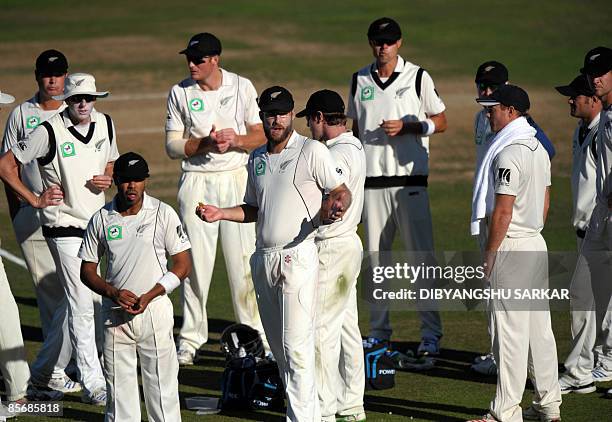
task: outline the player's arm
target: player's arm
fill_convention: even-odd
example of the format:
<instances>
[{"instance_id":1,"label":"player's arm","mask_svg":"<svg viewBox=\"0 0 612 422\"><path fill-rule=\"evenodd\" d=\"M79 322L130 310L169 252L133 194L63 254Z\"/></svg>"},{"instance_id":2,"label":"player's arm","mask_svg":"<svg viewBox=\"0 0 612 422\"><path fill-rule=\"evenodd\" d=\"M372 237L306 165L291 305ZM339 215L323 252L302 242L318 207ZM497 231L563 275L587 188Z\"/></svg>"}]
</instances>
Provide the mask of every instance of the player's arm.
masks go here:
<instances>
[{"instance_id":1,"label":"player's arm","mask_svg":"<svg viewBox=\"0 0 612 422\"><path fill-rule=\"evenodd\" d=\"M545 224L547 219L550 203L550 186L547 186L546 188L544 201L543 220L544 224Z\"/></svg>"},{"instance_id":2,"label":"player's arm","mask_svg":"<svg viewBox=\"0 0 612 422\"><path fill-rule=\"evenodd\" d=\"M4 187L10 214L11 220L14 220L19 210L20 206L20 202L19 198L10 186L5 182L3 182Z\"/></svg>"},{"instance_id":3,"label":"player's arm","mask_svg":"<svg viewBox=\"0 0 612 422\"><path fill-rule=\"evenodd\" d=\"M247 135L237 135L233 128L227 128L216 131L217 146L221 153L231 149L240 149L249 152L257 148L266 142L266 141L262 123L257 123L259 124L247 125Z\"/></svg>"},{"instance_id":4,"label":"player's arm","mask_svg":"<svg viewBox=\"0 0 612 422\"><path fill-rule=\"evenodd\" d=\"M108 283L97 274L97 269L98 263L83 260L81 264L80 273L81 280L88 288L97 293L112 300L125 310L131 312L138 302L138 296L129 290L125 289L118 289L110 284Z\"/></svg>"},{"instance_id":5,"label":"player's arm","mask_svg":"<svg viewBox=\"0 0 612 422\"><path fill-rule=\"evenodd\" d=\"M495 205L491 217L489 230L489 234L485 251L485 271L488 277L490 274L495 261L495 255L505 237L512 218L513 209L513 205L516 197L512 195L502 194L495 194Z\"/></svg>"},{"instance_id":6,"label":"player's arm","mask_svg":"<svg viewBox=\"0 0 612 422\"><path fill-rule=\"evenodd\" d=\"M10 150L0 156L0 177L6 185L8 185L15 193L26 201L32 206L36 208L44 208L48 206L58 205L63 198L63 194L59 186L53 185L48 188L39 196L35 195L20 179L19 170L20 163L15 156L12 150Z\"/></svg>"},{"instance_id":7,"label":"player's arm","mask_svg":"<svg viewBox=\"0 0 612 422\"><path fill-rule=\"evenodd\" d=\"M248 204L243 204L235 207L221 208L210 205L201 204L196 207L196 215L204 221L210 223L222 220L243 223L248 223L257 221L258 213L258 208Z\"/></svg>"},{"instance_id":8,"label":"player's arm","mask_svg":"<svg viewBox=\"0 0 612 422\"><path fill-rule=\"evenodd\" d=\"M342 218L352 201L352 194L346 185L343 182L341 185L331 191L323 200L321 210L321 221L324 223L330 223L339 219Z\"/></svg>"},{"instance_id":9,"label":"player's arm","mask_svg":"<svg viewBox=\"0 0 612 422\"><path fill-rule=\"evenodd\" d=\"M384 120L380 125L388 136L396 136L408 134L416 134L428 136L434 133L439 133L444 132L447 128L447 120L444 112L443 112L430 116L425 121L415 121L393 120Z\"/></svg>"}]
</instances>

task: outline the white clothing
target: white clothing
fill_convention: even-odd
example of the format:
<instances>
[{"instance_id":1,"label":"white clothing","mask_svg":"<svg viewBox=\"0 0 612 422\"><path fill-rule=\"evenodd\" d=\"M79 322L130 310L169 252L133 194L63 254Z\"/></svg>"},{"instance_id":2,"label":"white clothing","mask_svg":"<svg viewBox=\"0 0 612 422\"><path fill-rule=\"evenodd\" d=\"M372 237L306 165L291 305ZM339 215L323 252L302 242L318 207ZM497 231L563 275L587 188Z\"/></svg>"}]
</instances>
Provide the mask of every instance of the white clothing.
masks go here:
<instances>
[{"instance_id":1,"label":"white clothing","mask_svg":"<svg viewBox=\"0 0 612 422\"><path fill-rule=\"evenodd\" d=\"M596 141L598 126L600 118L598 114L586 128L581 120L574 132L572 145L573 151L573 158L571 182L572 189L573 207L572 224L576 230L586 230L596 201L596 174L597 158ZM581 139L581 131L587 131L583 139Z\"/></svg>"}]
</instances>

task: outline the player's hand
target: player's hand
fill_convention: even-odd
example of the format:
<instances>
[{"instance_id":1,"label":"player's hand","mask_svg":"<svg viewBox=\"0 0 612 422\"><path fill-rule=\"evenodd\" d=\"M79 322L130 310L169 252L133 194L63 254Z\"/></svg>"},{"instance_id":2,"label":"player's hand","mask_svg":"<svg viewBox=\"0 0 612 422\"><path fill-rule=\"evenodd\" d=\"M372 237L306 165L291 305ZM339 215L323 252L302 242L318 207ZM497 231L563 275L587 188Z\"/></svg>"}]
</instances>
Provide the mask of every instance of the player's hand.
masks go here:
<instances>
[{"instance_id":1,"label":"player's hand","mask_svg":"<svg viewBox=\"0 0 612 422\"><path fill-rule=\"evenodd\" d=\"M95 175L87 182L89 183L100 191L103 191L111 187L112 183L112 177L107 175Z\"/></svg>"},{"instance_id":2,"label":"player's hand","mask_svg":"<svg viewBox=\"0 0 612 422\"><path fill-rule=\"evenodd\" d=\"M331 224L336 221L341 220L346 211L342 202L340 199L330 200L329 199L322 202L321 213L321 223L325 225L327 224Z\"/></svg>"},{"instance_id":3,"label":"player's hand","mask_svg":"<svg viewBox=\"0 0 612 422\"><path fill-rule=\"evenodd\" d=\"M143 313L146 309L148 305L151 301L153 297L147 293L145 293L139 297L137 301L131 308L125 310L130 314L135 315L137 315Z\"/></svg>"},{"instance_id":4,"label":"player's hand","mask_svg":"<svg viewBox=\"0 0 612 422\"><path fill-rule=\"evenodd\" d=\"M129 312L138 301L139 297L128 289L122 289L116 291L114 295L111 298L114 302L121 306L125 311Z\"/></svg>"},{"instance_id":5,"label":"player's hand","mask_svg":"<svg viewBox=\"0 0 612 422\"><path fill-rule=\"evenodd\" d=\"M60 186L56 185L52 185L44 191L43 191L41 195L37 197L36 202L32 206L36 208L45 208L49 206L56 206L61 204L63 199L63 192Z\"/></svg>"},{"instance_id":6,"label":"player's hand","mask_svg":"<svg viewBox=\"0 0 612 422\"><path fill-rule=\"evenodd\" d=\"M202 203L199 203L195 211L196 215L202 220L206 222L210 223L221 220L223 217L223 213L221 209L217 207L210 205L206 205Z\"/></svg>"},{"instance_id":7,"label":"player's hand","mask_svg":"<svg viewBox=\"0 0 612 422\"><path fill-rule=\"evenodd\" d=\"M395 136L399 135L403 128L404 124L402 120L383 120L380 126L384 131L387 136Z\"/></svg>"},{"instance_id":8,"label":"player's hand","mask_svg":"<svg viewBox=\"0 0 612 422\"><path fill-rule=\"evenodd\" d=\"M217 136L217 144L221 153L225 153L228 149L237 147L238 136L233 128L220 129L216 134Z\"/></svg>"},{"instance_id":9,"label":"player's hand","mask_svg":"<svg viewBox=\"0 0 612 422\"><path fill-rule=\"evenodd\" d=\"M490 278L495 262L496 256L496 252L494 251L485 251L483 264L485 275L485 280L488 282Z\"/></svg>"}]
</instances>

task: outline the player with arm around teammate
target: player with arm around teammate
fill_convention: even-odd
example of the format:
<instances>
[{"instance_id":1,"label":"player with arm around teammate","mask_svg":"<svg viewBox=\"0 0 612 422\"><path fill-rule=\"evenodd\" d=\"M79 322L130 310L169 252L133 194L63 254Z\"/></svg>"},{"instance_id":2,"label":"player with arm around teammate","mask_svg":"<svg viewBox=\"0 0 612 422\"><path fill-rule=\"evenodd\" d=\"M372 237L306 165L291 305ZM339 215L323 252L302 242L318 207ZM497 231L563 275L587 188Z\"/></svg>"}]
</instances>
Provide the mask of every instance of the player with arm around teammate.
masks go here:
<instances>
[{"instance_id":1,"label":"player with arm around teammate","mask_svg":"<svg viewBox=\"0 0 612 422\"><path fill-rule=\"evenodd\" d=\"M253 151L249 158L247 191L242 205L229 208L220 208L206 204L197 207L196 214L206 222L225 220L240 222L257 222L257 237L256 250L251 259L251 267L263 326L284 383L287 400L287 421L320 421L320 410L315 377L315 315L319 261L315 241L317 230L321 222L332 222L342 217L350 205L351 194L338 175L332 156L324 145L300 135L293 130L293 98L289 91L279 86L273 86L263 91L259 99L260 115L263 121L267 144ZM329 192L329 196L323 201L323 192Z\"/></svg>"},{"instance_id":2,"label":"player with arm around teammate","mask_svg":"<svg viewBox=\"0 0 612 422\"><path fill-rule=\"evenodd\" d=\"M357 298L357 280L360 271L363 252L362 243L356 231L361 218L366 167L366 160L363 145L347 128L344 102L338 93L328 90L321 90L312 94L304 110L297 113L296 117L305 117L313 139L320 141L328 147L336 165L336 172L342 176L352 195L352 204L340 221L319 228L316 238L319 260L319 272L316 317L316 340L317 386L321 411L322 421L349 420L353 421L364 420L366 416L363 405L365 383L363 346L358 321Z\"/></svg>"},{"instance_id":3,"label":"player with arm around teammate","mask_svg":"<svg viewBox=\"0 0 612 422\"><path fill-rule=\"evenodd\" d=\"M118 190L114 199L93 215L88 225L79 254L81 260L81 279L85 285L103 297L103 311L105 326L104 364L109 390L105 421L141 421L137 372L137 356L139 356L145 402L149 420L173 422L181 420L178 390L178 364L173 337L173 306L168 296L188 274L191 268L190 244L176 212L168 205L145 193L146 180L149 176L148 165L142 156L130 151L115 161L113 178ZM108 269L104 280L97 273L98 262L104 253L108 260ZM166 253L172 257L172 270L167 269Z\"/></svg>"}]
</instances>

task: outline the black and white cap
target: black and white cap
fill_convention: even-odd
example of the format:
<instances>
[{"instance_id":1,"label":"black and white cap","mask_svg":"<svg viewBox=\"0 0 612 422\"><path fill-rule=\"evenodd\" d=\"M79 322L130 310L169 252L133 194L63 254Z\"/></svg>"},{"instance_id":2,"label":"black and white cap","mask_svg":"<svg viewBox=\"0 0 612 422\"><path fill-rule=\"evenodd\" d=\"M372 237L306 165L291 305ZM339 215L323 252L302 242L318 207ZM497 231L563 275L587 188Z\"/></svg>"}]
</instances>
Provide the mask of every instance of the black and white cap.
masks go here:
<instances>
[{"instance_id":1,"label":"black and white cap","mask_svg":"<svg viewBox=\"0 0 612 422\"><path fill-rule=\"evenodd\" d=\"M184 54L193 57L201 58L207 56L213 56L220 55L222 51L222 46L220 40L214 35L210 33L200 33L191 37L186 48L180 51L179 54Z\"/></svg>"},{"instance_id":2,"label":"black and white cap","mask_svg":"<svg viewBox=\"0 0 612 422\"><path fill-rule=\"evenodd\" d=\"M569 85L559 86L554 88L562 95L569 97L576 97L581 95L586 96L591 96L595 95L586 75L582 74L575 78Z\"/></svg>"},{"instance_id":3,"label":"black and white cap","mask_svg":"<svg viewBox=\"0 0 612 422\"><path fill-rule=\"evenodd\" d=\"M53 96L53 99L63 101L72 96L79 95L89 95L102 98L107 97L110 93L107 91L98 91L96 87L96 82L93 75L85 73L72 73L65 79L64 90L64 95Z\"/></svg>"},{"instance_id":4,"label":"black and white cap","mask_svg":"<svg viewBox=\"0 0 612 422\"><path fill-rule=\"evenodd\" d=\"M393 43L402 38L401 28L395 20L387 17L382 17L371 23L368 29L367 35L369 40Z\"/></svg>"},{"instance_id":5,"label":"black and white cap","mask_svg":"<svg viewBox=\"0 0 612 422\"><path fill-rule=\"evenodd\" d=\"M480 84L489 84L500 85L505 84L508 80L508 71L505 65L497 61L488 61L483 63L478 67L475 78L475 83Z\"/></svg>"},{"instance_id":6,"label":"black and white cap","mask_svg":"<svg viewBox=\"0 0 612 422\"><path fill-rule=\"evenodd\" d=\"M530 103L528 95L526 91L519 87L514 85L503 85L491 94L492 95L477 98L476 101L480 104L486 107L501 104L508 107L512 106L521 113L525 113L530 107Z\"/></svg>"},{"instance_id":7,"label":"black and white cap","mask_svg":"<svg viewBox=\"0 0 612 422\"><path fill-rule=\"evenodd\" d=\"M260 95L258 99L258 106L262 112L273 113L273 112L285 114L293 110L294 106L294 101L292 95L286 88L279 86L273 86L264 90Z\"/></svg>"},{"instance_id":8,"label":"black and white cap","mask_svg":"<svg viewBox=\"0 0 612 422\"><path fill-rule=\"evenodd\" d=\"M612 69L612 49L606 47L600 46L589 51L584 58L584 67L580 69L581 73L596 77L603 75Z\"/></svg>"},{"instance_id":9,"label":"black and white cap","mask_svg":"<svg viewBox=\"0 0 612 422\"><path fill-rule=\"evenodd\" d=\"M35 71L37 75L50 76L58 76L66 74L68 69L68 62L64 54L57 50L51 49L42 52L38 57L36 61L36 67Z\"/></svg>"},{"instance_id":10,"label":"black and white cap","mask_svg":"<svg viewBox=\"0 0 612 422\"><path fill-rule=\"evenodd\" d=\"M114 162L113 171L113 177L122 181L144 180L149 177L149 168L145 159L140 155L134 152L128 152L123 154Z\"/></svg>"},{"instance_id":11,"label":"black and white cap","mask_svg":"<svg viewBox=\"0 0 612 422\"><path fill-rule=\"evenodd\" d=\"M337 92L327 89L323 89L312 94L308 100L305 109L297 113L295 117L311 116L318 112L327 113L344 113L345 106L341 96Z\"/></svg>"}]
</instances>

